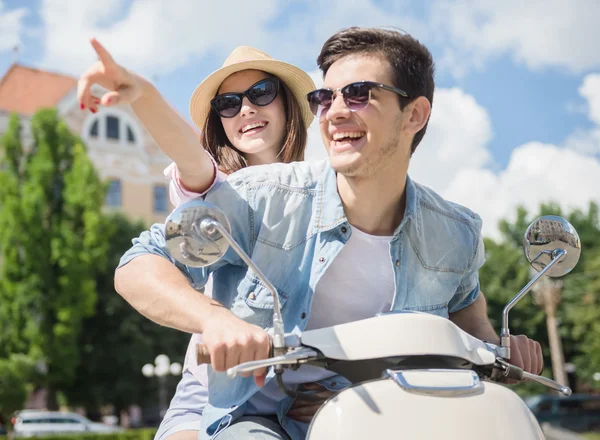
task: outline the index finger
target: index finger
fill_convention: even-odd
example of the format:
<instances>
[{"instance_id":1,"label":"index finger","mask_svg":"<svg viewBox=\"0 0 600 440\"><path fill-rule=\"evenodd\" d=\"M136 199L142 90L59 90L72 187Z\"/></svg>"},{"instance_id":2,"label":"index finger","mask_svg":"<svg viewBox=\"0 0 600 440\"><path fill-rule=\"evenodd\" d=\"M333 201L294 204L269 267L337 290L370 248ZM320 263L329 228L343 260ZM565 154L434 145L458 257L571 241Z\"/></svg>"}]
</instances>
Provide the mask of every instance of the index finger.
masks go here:
<instances>
[{"instance_id":1,"label":"index finger","mask_svg":"<svg viewBox=\"0 0 600 440\"><path fill-rule=\"evenodd\" d=\"M111 65L115 64L115 63L112 57L108 51L103 47L99 41L94 38L93 37L90 41L100 60L103 64L107 65Z\"/></svg>"}]
</instances>

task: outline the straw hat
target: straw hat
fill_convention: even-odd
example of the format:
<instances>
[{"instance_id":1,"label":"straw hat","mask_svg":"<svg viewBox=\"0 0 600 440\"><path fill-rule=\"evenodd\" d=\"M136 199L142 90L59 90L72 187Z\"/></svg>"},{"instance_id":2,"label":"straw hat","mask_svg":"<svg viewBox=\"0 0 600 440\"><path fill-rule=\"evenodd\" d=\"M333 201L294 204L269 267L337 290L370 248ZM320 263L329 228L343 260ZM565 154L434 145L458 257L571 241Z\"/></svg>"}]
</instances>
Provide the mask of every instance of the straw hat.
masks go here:
<instances>
[{"instance_id":1,"label":"straw hat","mask_svg":"<svg viewBox=\"0 0 600 440\"><path fill-rule=\"evenodd\" d=\"M307 100L306 95L317 87L309 75L297 67L284 62L275 60L265 53L248 46L238 46L228 57L221 68L211 74L197 86L190 100L190 113L192 120L197 127L202 128L210 112L210 101L215 97L220 86L225 79L235 72L250 69L260 70L275 75L284 82L295 96L299 104L306 127L308 128L314 119Z\"/></svg>"}]
</instances>

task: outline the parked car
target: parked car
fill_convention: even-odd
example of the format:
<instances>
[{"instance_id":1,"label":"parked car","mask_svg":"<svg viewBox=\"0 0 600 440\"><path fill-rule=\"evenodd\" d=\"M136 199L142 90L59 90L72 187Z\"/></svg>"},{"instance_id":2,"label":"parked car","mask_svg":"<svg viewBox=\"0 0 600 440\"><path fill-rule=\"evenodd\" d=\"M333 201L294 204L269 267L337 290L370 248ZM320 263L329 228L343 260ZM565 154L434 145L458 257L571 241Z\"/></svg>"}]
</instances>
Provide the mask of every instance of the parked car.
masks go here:
<instances>
[{"instance_id":1,"label":"parked car","mask_svg":"<svg viewBox=\"0 0 600 440\"><path fill-rule=\"evenodd\" d=\"M547 422L555 426L570 430L575 432L600 431L600 395L588 394L574 394L568 397L563 397L556 395L538 395L525 398L525 402L532 411L540 423Z\"/></svg>"},{"instance_id":2,"label":"parked car","mask_svg":"<svg viewBox=\"0 0 600 440\"><path fill-rule=\"evenodd\" d=\"M122 432L123 428L116 426L112 426L100 423L95 423L84 417L76 413L68 412L24 410L16 413L12 420L14 428L14 433L15 437L29 437L46 435L88 432L105 433Z\"/></svg>"}]
</instances>

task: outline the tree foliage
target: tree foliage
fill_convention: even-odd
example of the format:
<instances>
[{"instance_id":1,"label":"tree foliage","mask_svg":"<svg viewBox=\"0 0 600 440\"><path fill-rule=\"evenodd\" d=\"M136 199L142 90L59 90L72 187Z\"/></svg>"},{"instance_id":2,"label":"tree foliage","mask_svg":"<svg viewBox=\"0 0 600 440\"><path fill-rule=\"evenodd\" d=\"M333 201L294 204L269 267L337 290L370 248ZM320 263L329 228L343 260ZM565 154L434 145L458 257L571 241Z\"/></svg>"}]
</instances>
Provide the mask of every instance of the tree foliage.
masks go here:
<instances>
[{"instance_id":1,"label":"tree foliage","mask_svg":"<svg viewBox=\"0 0 600 440\"><path fill-rule=\"evenodd\" d=\"M101 231L102 211L106 189L96 172L81 141L75 137L53 109L45 109L37 112L30 121L33 143L23 147L21 140L21 125L17 116L12 115L8 131L1 140L2 156L2 169L0 173L0 249L2 260L0 287L0 318L2 325L0 336L0 358L15 353L25 354L44 363L47 371L43 382L51 390L57 390L72 381L79 361L78 341L83 319L93 314L96 300L95 275L98 267L105 265L105 257L108 244Z\"/></svg>"}]
</instances>

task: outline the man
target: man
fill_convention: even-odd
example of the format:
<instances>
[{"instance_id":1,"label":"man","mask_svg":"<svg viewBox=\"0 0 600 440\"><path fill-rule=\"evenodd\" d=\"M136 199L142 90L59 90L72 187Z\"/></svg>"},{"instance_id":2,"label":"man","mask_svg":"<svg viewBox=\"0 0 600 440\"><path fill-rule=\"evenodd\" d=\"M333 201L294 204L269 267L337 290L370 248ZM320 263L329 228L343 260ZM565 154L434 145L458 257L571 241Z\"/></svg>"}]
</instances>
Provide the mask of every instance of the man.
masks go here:
<instances>
[{"instance_id":1,"label":"man","mask_svg":"<svg viewBox=\"0 0 600 440\"><path fill-rule=\"evenodd\" d=\"M408 179L409 160L425 133L434 93L434 65L429 51L409 35L387 30L351 28L336 33L325 44L317 61L324 75L324 88L308 95L330 157L328 162L283 164L255 167L236 173L206 196L206 200L221 206L230 220L234 237L279 290L286 330L318 328L369 317L387 310L418 310L447 317L473 336L498 343L498 338L486 315L486 302L479 289L478 271L484 261L480 218L468 209L446 201L432 191ZM272 300L269 293L240 259L229 252L224 260L207 270L182 267L177 271L165 249L162 225L155 226L136 240L116 273L116 289L143 314L159 323L202 335L211 355L210 400L204 414L200 439L221 432L219 439L238 438L260 431L254 438L286 438L282 428L293 438L302 438L304 426L286 417L292 401L279 393L270 373L257 371L254 378L227 379L223 372L236 364L267 357L270 345L265 330L272 326ZM524 337L512 337L512 361L537 374L542 369L540 345ZM322 370L299 370L284 377L291 386L315 382L328 386L332 373ZM210 270L214 277L214 299L205 298L189 285L202 287Z\"/></svg>"}]
</instances>

